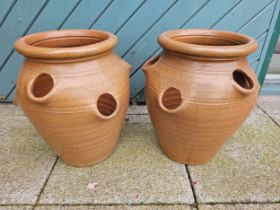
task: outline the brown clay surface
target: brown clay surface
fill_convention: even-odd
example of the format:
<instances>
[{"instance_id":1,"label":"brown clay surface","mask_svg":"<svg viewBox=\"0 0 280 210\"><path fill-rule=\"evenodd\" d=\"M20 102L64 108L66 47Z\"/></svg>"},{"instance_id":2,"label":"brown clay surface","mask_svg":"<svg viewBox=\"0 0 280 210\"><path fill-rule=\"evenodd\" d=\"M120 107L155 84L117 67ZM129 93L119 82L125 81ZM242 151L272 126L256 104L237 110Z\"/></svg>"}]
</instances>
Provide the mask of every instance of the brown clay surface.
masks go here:
<instances>
[{"instance_id":1,"label":"brown clay surface","mask_svg":"<svg viewBox=\"0 0 280 210\"><path fill-rule=\"evenodd\" d=\"M181 163L194 164L201 164L207 162L215 155L225 142L241 125L255 105L259 89L259 85L255 74L247 61L247 56L257 49L257 45L256 41L249 37L234 33L210 30L176 30L163 33L158 39L159 43L164 49L163 53L159 56L146 62L143 68L147 78L146 83L147 106L162 149L168 157Z\"/></svg>"},{"instance_id":2,"label":"brown clay surface","mask_svg":"<svg viewBox=\"0 0 280 210\"><path fill-rule=\"evenodd\" d=\"M45 32L29 35L18 40L15 45L16 50L26 57L17 82L17 104L20 105L38 132L63 161L73 166L88 166L102 161L112 153L117 144L123 123L124 117L128 107L129 93L129 78L130 66L112 51L117 43L117 38L112 34L103 31L85 30L65 30Z\"/></svg>"}]
</instances>

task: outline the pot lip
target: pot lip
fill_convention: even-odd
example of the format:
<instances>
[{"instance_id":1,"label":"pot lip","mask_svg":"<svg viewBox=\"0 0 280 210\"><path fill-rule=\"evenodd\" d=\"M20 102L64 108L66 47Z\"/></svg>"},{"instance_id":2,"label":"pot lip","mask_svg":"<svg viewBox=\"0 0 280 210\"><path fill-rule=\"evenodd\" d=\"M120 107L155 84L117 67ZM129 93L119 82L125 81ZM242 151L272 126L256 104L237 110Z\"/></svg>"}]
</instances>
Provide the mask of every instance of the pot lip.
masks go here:
<instances>
[{"instance_id":1,"label":"pot lip","mask_svg":"<svg viewBox=\"0 0 280 210\"><path fill-rule=\"evenodd\" d=\"M258 47L257 41L249 36L233 32L229 32L220 30L200 29L180 29L178 30L173 30L165 32L160 35L158 39L159 44L165 49L175 52L185 54L206 57L224 58L235 57L245 57L256 50ZM238 45L227 45L221 46L217 45L215 46L211 45L195 44L188 43L176 40L173 38L182 37L186 36L215 37L229 41L231 41Z\"/></svg>"},{"instance_id":2,"label":"pot lip","mask_svg":"<svg viewBox=\"0 0 280 210\"><path fill-rule=\"evenodd\" d=\"M99 30L71 29L73 30L57 30L41 32L28 35L23 37L19 39L15 42L15 48L18 52L26 57L42 59L65 59L89 57L93 57L107 52L112 50L116 46L117 42L117 37L111 33ZM70 47L48 47L34 46L37 42L45 41L57 38L67 38L67 37L71 38L76 37L93 37L103 40L96 43L86 45Z\"/></svg>"}]
</instances>

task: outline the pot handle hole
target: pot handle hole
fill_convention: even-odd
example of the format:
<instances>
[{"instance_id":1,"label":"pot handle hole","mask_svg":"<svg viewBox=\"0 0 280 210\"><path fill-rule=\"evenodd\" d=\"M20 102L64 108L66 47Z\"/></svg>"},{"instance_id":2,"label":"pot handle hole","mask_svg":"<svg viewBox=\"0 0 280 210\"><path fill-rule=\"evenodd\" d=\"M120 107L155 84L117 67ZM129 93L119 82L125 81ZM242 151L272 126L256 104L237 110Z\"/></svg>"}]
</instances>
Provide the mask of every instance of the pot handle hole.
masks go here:
<instances>
[{"instance_id":1,"label":"pot handle hole","mask_svg":"<svg viewBox=\"0 0 280 210\"><path fill-rule=\"evenodd\" d=\"M158 56L157 56L153 58L148 59L144 64L143 67L144 72L146 73L149 69L149 67L151 67L153 65L159 60L160 56L159 54Z\"/></svg>"},{"instance_id":2,"label":"pot handle hole","mask_svg":"<svg viewBox=\"0 0 280 210\"><path fill-rule=\"evenodd\" d=\"M34 102L39 103L43 103L47 101L53 95L55 88L55 81L53 77L49 74L45 73L41 73L36 76L28 83L27 88L27 94L28 98Z\"/></svg>"},{"instance_id":3,"label":"pot handle hole","mask_svg":"<svg viewBox=\"0 0 280 210\"><path fill-rule=\"evenodd\" d=\"M105 120L113 118L118 112L119 108L119 104L115 97L112 94L108 93L104 93L100 95L97 100L97 111L96 113L99 118L103 120Z\"/></svg>"},{"instance_id":4,"label":"pot handle hole","mask_svg":"<svg viewBox=\"0 0 280 210\"><path fill-rule=\"evenodd\" d=\"M237 91L241 92L243 94L247 95L253 92L254 92L255 86L254 80L248 74L243 71L239 69L235 69L232 74L233 78L233 84Z\"/></svg>"},{"instance_id":5,"label":"pot handle hole","mask_svg":"<svg viewBox=\"0 0 280 210\"><path fill-rule=\"evenodd\" d=\"M183 100L181 92L176 88L172 87L169 88L161 92L159 96L158 101L160 108L164 111L168 113L174 113L178 111L182 106L183 104Z\"/></svg>"}]
</instances>

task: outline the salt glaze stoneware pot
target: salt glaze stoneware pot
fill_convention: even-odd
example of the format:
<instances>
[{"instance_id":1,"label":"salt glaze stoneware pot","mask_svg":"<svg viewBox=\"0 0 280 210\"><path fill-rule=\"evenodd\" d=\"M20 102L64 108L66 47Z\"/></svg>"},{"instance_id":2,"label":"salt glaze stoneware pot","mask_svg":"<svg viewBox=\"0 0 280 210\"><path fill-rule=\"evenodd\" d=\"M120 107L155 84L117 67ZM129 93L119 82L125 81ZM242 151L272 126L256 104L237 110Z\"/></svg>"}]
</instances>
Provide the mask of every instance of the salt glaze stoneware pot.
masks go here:
<instances>
[{"instance_id":1,"label":"salt glaze stoneware pot","mask_svg":"<svg viewBox=\"0 0 280 210\"><path fill-rule=\"evenodd\" d=\"M260 87L255 74L252 69L247 60L247 56L258 48L255 40L247 36L235 33L212 30L174 30L162 33L158 39L159 44L163 47L163 51L160 56L149 60L144 64L143 68L146 75L146 92L148 109L159 140L160 145L165 154L170 158L180 163L193 164L200 164L205 163L211 159L215 155L225 142L241 125L255 105L258 93Z\"/></svg>"},{"instance_id":2,"label":"salt glaze stoneware pot","mask_svg":"<svg viewBox=\"0 0 280 210\"><path fill-rule=\"evenodd\" d=\"M129 83L130 65L114 53L113 49L117 43L117 38L113 34L102 31L92 30L62 30L37 33L29 35L17 40L15 47L18 52L25 56L25 60L17 81L16 100L39 133L60 158L66 163L75 166L87 166L95 164L107 158L112 153L118 142L129 100Z\"/></svg>"}]
</instances>

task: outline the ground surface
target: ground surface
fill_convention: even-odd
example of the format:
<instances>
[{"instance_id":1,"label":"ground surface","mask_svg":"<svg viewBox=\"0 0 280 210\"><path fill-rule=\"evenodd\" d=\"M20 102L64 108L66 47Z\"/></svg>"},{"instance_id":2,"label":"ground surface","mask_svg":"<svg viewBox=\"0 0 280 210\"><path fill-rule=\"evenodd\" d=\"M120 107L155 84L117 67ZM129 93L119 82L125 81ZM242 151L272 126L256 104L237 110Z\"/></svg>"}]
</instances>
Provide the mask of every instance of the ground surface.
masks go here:
<instances>
[{"instance_id":1,"label":"ground surface","mask_svg":"<svg viewBox=\"0 0 280 210\"><path fill-rule=\"evenodd\" d=\"M135 210L152 209L167 209L234 210L244 209L249 210L259 210L280 209L280 116L280 96L264 96L259 99L258 105L251 114L242 127L223 148L215 158L207 164L199 166L186 166L172 161L163 155L158 145L147 111L145 107L131 107L126 117L126 121L118 147L111 157L105 161L95 166L84 168L76 168L66 165L56 157L38 135L22 112L12 105L0 104L0 210L36 209L41 210L62 209L66 210L105 209L131 209Z\"/></svg>"}]
</instances>

